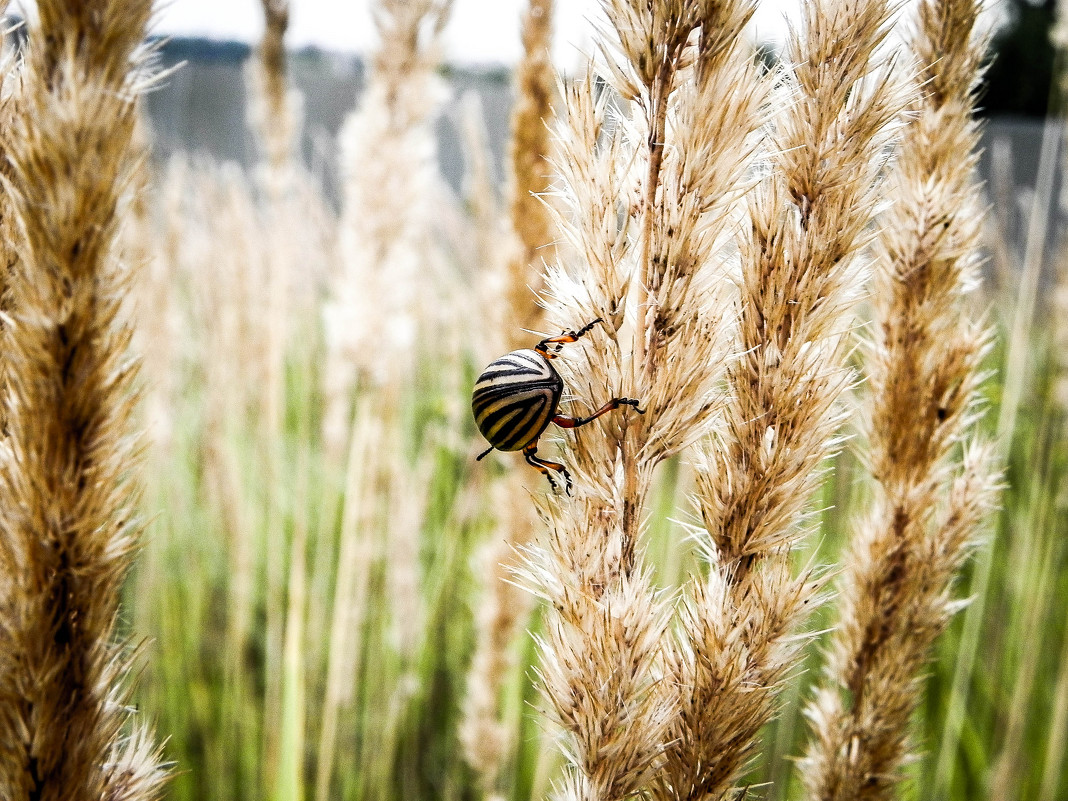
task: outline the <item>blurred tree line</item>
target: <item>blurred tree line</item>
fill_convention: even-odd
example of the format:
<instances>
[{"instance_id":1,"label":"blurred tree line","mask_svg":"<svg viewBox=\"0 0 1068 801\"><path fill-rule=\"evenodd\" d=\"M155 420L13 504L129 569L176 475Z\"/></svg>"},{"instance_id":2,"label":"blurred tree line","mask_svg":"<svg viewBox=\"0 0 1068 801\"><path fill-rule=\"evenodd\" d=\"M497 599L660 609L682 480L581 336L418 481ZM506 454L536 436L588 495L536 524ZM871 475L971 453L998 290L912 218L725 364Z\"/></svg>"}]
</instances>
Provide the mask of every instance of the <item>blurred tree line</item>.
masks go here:
<instances>
[{"instance_id":1,"label":"blurred tree line","mask_svg":"<svg viewBox=\"0 0 1068 801\"><path fill-rule=\"evenodd\" d=\"M1055 50L1051 37L1055 18L1056 0L1001 0L1007 20L994 36L992 44L993 58L987 73L987 84L981 99L982 112L987 116L1010 114L1032 116L1044 116L1049 108L1055 108L1062 104L1051 97L1052 78L1054 73Z\"/></svg>"}]
</instances>

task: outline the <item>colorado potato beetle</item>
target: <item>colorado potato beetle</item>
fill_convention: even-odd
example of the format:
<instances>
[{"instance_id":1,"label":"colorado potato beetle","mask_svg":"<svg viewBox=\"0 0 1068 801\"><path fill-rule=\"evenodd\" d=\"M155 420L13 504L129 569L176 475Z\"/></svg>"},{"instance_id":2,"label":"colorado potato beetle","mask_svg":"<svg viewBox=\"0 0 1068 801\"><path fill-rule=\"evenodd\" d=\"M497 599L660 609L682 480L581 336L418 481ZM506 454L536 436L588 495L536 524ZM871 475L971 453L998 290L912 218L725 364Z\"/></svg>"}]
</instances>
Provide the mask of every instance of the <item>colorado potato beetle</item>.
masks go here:
<instances>
[{"instance_id":1,"label":"colorado potato beetle","mask_svg":"<svg viewBox=\"0 0 1068 801\"><path fill-rule=\"evenodd\" d=\"M639 414L644 414L637 400L621 397L613 398L588 417L577 418L557 413L563 390L563 381L551 363L564 344L575 342L603 320L599 318L577 331L564 332L560 336L544 339L532 349L520 349L500 357L487 366L474 384L472 409L476 425L491 446L477 457L479 461L495 449L508 452L523 451L526 462L545 475L554 491L557 487L550 470L562 474L569 494L573 483L565 465L540 459L537 455L537 442L550 423L569 429L580 427L623 405L632 406Z\"/></svg>"}]
</instances>

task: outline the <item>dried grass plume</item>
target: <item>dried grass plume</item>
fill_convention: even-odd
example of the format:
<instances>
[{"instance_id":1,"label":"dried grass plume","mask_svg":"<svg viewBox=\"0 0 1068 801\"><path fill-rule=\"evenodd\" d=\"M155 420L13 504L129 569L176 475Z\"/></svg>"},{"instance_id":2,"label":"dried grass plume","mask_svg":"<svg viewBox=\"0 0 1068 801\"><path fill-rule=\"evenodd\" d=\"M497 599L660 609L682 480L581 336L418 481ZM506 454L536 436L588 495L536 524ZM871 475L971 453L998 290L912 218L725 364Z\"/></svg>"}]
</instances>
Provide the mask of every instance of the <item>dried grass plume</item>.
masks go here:
<instances>
[{"instance_id":1,"label":"dried grass plume","mask_svg":"<svg viewBox=\"0 0 1068 801\"><path fill-rule=\"evenodd\" d=\"M130 332L118 311L130 277L116 250L116 236L135 163L131 151L137 100L146 80L142 42L152 9L148 0L73 3L40 0L39 21L30 24L23 73L22 109L1 134L11 171L4 188L9 197L19 260L10 284L11 309L4 335L8 385L4 400L9 430L0 458L0 573L8 577L0 588L0 797L15 799L143 801L160 797L166 775L150 735L126 703L132 647L115 633L120 590L142 531L136 514L138 442L131 424L137 366L128 350Z\"/></svg>"},{"instance_id":2,"label":"dried grass plume","mask_svg":"<svg viewBox=\"0 0 1068 801\"><path fill-rule=\"evenodd\" d=\"M826 677L809 710L814 734L801 771L811 799L893 799L909 754L908 725L919 698L921 671L934 641L960 604L952 595L953 577L976 541L981 524L995 502L996 480L990 450L973 435L981 361L989 348L990 334L983 324L969 319L965 295L976 285L982 215L975 171L979 133L973 112L985 41L975 27L980 8L976 0L925 0L919 5L911 36L916 94L886 191L893 202L880 221L873 295L875 323L867 354L870 395L866 431L876 492L849 548L841 581L840 620L831 641Z\"/></svg>"}]
</instances>

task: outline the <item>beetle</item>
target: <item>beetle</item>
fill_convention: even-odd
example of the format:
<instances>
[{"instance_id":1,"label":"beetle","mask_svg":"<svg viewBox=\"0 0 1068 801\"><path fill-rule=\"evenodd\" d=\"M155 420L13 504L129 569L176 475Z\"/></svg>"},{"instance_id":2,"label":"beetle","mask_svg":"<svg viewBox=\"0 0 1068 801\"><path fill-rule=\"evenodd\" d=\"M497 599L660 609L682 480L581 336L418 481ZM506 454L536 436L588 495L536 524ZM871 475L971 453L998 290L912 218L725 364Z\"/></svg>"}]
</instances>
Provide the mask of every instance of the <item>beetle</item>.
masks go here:
<instances>
[{"instance_id":1,"label":"beetle","mask_svg":"<svg viewBox=\"0 0 1068 801\"><path fill-rule=\"evenodd\" d=\"M571 475L563 464L543 460L537 456L538 440L550 422L567 429L578 428L624 405L633 407L639 414L644 414L637 400L623 397L614 397L588 417L577 418L557 413L563 390L563 381L551 362L565 344L577 341L603 320L599 318L579 330L563 332L560 336L545 339L533 348L516 350L498 358L488 365L475 382L472 399L472 410L477 427L491 446L475 459L479 461L495 449L508 452L522 451L526 462L546 476L552 489L556 492L557 486L550 471L556 471L563 476L569 495L572 485Z\"/></svg>"}]
</instances>

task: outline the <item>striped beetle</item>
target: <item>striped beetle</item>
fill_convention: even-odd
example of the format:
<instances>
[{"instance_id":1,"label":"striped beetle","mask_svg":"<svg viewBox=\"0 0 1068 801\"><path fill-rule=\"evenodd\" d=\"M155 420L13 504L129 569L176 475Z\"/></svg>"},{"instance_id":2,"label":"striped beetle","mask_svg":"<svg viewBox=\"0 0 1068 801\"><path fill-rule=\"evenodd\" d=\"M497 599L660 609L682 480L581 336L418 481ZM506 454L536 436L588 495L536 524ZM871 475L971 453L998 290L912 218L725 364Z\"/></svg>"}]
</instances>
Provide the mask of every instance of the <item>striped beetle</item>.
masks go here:
<instances>
[{"instance_id":1,"label":"striped beetle","mask_svg":"<svg viewBox=\"0 0 1068 801\"><path fill-rule=\"evenodd\" d=\"M571 476L564 465L537 458L537 442L551 421L562 428L578 428L623 405L632 406L639 414L644 414L637 400L619 397L613 398L590 416L579 418L557 414L563 390L563 381L551 363L564 344L575 342L603 320L599 318L577 331L564 332L560 336L544 339L535 348L516 350L493 361L478 378L473 389L472 410L477 426L491 446L477 457L479 461L495 449L511 452L522 450L526 461L545 475L554 491L558 488L549 470L558 471L564 478L568 495L572 486Z\"/></svg>"}]
</instances>

